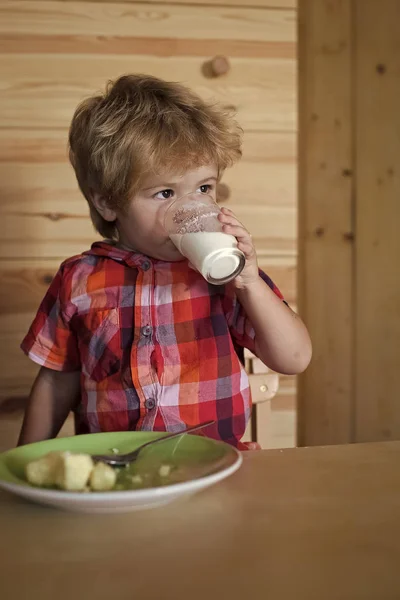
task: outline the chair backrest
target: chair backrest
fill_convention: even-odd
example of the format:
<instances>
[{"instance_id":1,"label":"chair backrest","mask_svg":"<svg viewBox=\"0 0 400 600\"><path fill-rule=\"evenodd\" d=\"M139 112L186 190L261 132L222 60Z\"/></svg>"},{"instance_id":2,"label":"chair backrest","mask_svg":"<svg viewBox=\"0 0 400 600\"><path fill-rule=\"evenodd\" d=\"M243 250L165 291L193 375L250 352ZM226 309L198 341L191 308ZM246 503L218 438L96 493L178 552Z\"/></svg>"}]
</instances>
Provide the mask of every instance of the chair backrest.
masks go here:
<instances>
[{"instance_id":1,"label":"chair backrest","mask_svg":"<svg viewBox=\"0 0 400 600\"><path fill-rule=\"evenodd\" d=\"M262 363L263 362L246 349L245 352L245 367L248 374L252 393L253 405L271 400L277 394L279 387L279 375L271 370Z\"/></svg>"},{"instance_id":2,"label":"chair backrest","mask_svg":"<svg viewBox=\"0 0 400 600\"><path fill-rule=\"evenodd\" d=\"M252 395L253 406L252 415L245 434L243 441L251 441L259 443L262 448L267 448L271 447L272 441L272 426L271 399L277 394L279 387L279 375L271 370L259 359L247 350L245 350L244 355L245 367L248 374Z\"/></svg>"}]
</instances>

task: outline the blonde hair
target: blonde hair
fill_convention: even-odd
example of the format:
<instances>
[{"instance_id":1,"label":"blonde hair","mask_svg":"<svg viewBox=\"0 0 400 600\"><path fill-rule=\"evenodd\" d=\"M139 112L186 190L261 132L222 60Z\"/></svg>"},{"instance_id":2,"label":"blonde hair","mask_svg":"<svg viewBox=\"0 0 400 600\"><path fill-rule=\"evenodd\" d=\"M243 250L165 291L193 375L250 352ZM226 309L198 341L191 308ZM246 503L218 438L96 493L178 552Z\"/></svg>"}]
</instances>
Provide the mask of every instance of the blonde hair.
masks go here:
<instances>
[{"instance_id":1,"label":"blonde hair","mask_svg":"<svg viewBox=\"0 0 400 600\"><path fill-rule=\"evenodd\" d=\"M182 173L186 170L207 164L217 164L219 175L241 157L241 129L228 110L214 103L207 102L181 84L165 81L148 75L127 75L107 84L105 93L84 100L76 109L69 131L69 156L81 190L89 205L92 222L99 233L104 237L117 238L116 224L103 219L92 202L93 193L97 193L106 199L111 209L123 209L139 185L142 177L161 168Z\"/></svg>"}]
</instances>

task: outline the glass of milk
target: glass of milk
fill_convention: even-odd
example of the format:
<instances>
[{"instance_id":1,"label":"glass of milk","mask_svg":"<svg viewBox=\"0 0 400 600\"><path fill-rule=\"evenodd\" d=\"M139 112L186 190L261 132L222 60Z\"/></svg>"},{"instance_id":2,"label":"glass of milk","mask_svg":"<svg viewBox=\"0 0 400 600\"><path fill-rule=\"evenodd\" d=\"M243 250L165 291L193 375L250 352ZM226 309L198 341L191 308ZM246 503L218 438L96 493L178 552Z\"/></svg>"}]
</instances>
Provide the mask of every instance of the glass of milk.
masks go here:
<instances>
[{"instance_id":1,"label":"glass of milk","mask_svg":"<svg viewBox=\"0 0 400 600\"><path fill-rule=\"evenodd\" d=\"M209 195L198 193L192 193L184 196L172 202L167 208L164 220L165 228L170 238L182 255L186 257L194 268L198 270L209 283L216 285L225 284L239 275L245 264L245 255L237 248L237 241L235 237L222 231L222 225L218 219L218 215L221 211L215 201Z\"/></svg>"}]
</instances>

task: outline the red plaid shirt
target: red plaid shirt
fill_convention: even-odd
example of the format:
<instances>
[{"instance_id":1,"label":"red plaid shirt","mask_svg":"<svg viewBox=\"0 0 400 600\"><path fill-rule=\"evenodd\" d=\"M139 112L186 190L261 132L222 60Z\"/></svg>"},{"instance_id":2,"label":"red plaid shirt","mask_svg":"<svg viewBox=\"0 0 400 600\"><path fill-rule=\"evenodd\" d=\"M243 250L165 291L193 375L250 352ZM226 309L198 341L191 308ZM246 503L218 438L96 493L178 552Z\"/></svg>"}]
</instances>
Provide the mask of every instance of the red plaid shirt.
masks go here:
<instances>
[{"instance_id":1,"label":"red plaid shirt","mask_svg":"<svg viewBox=\"0 0 400 600\"><path fill-rule=\"evenodd\" d=\"M77 433L128 430L176 431L203 421L215 420L216 424L206 434L238 446L251 412L251 398L248 378L235 348L244 347L254 352L254 331L234 293L229 287L209 285L200 274L190 268L187 261L172 263L151 259L143 255L117 248L106 242L94 243L91 250L63 262L55 277L21 346L24 352L38 364L59 371L81 371L81 401L76 411ZM259 273L278 296L282 297L278 289L264 273Z\"/></svg>"}]
</instances>

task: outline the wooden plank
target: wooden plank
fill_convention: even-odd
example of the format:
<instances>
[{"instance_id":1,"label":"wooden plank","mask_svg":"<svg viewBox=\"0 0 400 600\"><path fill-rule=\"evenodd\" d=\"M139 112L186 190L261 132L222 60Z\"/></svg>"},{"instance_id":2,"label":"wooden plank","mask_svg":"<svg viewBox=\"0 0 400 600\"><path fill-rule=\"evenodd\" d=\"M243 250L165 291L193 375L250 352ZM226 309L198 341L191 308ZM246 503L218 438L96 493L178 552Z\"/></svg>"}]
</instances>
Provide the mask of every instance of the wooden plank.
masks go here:
<instances>
[{"instance_id":1,"label":"wooden plank","mask_svg":"<svg viewBox=\"0 0 400 600\"><path fill-rule=\"evenodd\" d=\"M7 332L25 332L51 282L61 263L61 259L26 259L24 260L0 260L0 330L2 334ZM22 321L22 327L17 325L12 321L15 314L20 322L21 315L27 315L27 321Z\"/></svg>"},{"instance_id":2,"label":"wooden plank","mask_svg":"<svg viewBox=\"0 0 400 600\"><path fill-rule=\"evenodd\" d=\"M269 401L264 403L258 404L255 408L253 414L254 414L255 424L256 441L260 444L263 449L265 449L269 447L273 433L272 429L271 412L271 402Z\"/></svg>"},{"instance_id":3,"label":"wooden plank","mask_svg":"<svg viewBox=\"0 0 400 600\"><path fill-rule=\"evenodd\" d=\"M68 135L68 129L50 129L36 130L22 129L0 129L0 163L15 163L28 164L46 163L50 170L52 167L52 163L68 163L68 157L67 145Z\"/></svg>"},{"instance_id":4,"label":"wooden plank","mask_svg":"<svg viewBox=\"0 0 400 600\"><path fill-rule=\"evenodd\" d=\"M34 380L38 371L38 366L23 354L19 347L25 333L18 333L6 334L2 332L2 342L0 348L0 401L13 397L26 397L29 393Z\"/></svg>"},{"instance_id":5,"label":"wooden plank","mask_svg":"<svg viewBox=\"0 0 400 600\"><path fill-rule=\"evenodd\" d=\"M256 405L256 428L257 440L261 445L263 449L296 447L296 412L296 388L288 387L285 376L280 376L280 386L277 394L272 400Z\"/></svg>"},{"instance_id":6,"label":"wooden plank","mask_svg":"<svg viewBox=\"0 0 400 600\"><path fill-rule=\"evenodd\" d=\"M255 59L231 58L231 69L224 78L207 79L202 73L203 63L210 57L152 57L140 55L125 56L95 55L0 55L0 76L4 85L0 93L0 127L14 127L28 129L67 128L77 105L82 99L104 89L105 83L109 80L130 72L148 73L165 79L183 82L205 98L219 101L223 104L235 107L239 122L245 130L282 131L296 131L295 61L278 59Z\"/></svg>"},{"instance_id":7,"label":"wooden plank","mask_svg":"<svg viewBox=\"0 0 400 600\"><path fill-rule=\"evenodd\" d=\"M352 382L352 262L353 258L352 185L351 76L351 32L350 3L337 0L301 0L299 4L300 94L300 140L299 157L300 163L299 218L299 292L300 312L309 328L314 348L312 364L300 379L299 396L299 445L311 445L352 442L353 391Z\"/></svg>"},{"instance_id":8,"label":"wooden plank","mask_svg":"<svg viewBox=\"0 0 400 600\"><path fill-rule=\"evenodd\" d=\"M288 396L278 395L271 401L270 426L271 435L268 444L268 448L284 448L295 447L297 444L296 438L297 430L296 396L293 394Z\"/></svg>"},{"instance_id":9,"label":"wooden plank","mask_svg":"<svg viewBox=\"0 0 400 600\"><path fill-rule=\"evenodd\" d=\"M3 0L0 5L0 33L24 35L58 35L71 37L78 36L105 36L183 39L187 38L189 31L191 40L222 39L285 42L295 42L296 15L294 10L259 9L242 6L232 8L213 4L204 11L204 7L169 4L149 4L138 2L133 4L123 3L100 3L47 1L27 0L23 1Z\"/></svg>"},{"instance_id":10,"label":"wooden plank","mask_svg":"<svg viewBox=\"0 0 400 600\"><path fill-rule=\"evenodd\" d=\"M0 452L3 452L12 448L16 446L19 434L22 424L22 413L17 415L9 415L0 417Z\"/></svg>"},{"instance_id":11,"label":"wooden plank","mask_svg":"<svg viewBox=\"0 0 400 600\"><path fill-rule=\"evenodd\" d=\"M280 389L275 397L271 400L256 406L253 410L253 416L256 441L260 444L263 449L296 447L296 395L295 390L289 393L284 389ZM251 429L252 423L250 422L244 436L243 441L250 441L252 438Z\"/></svg>"},{"instance_id":12,"label":"wooden plank","mask_svg":"<svg viewBox=\"0 0 400 600\"><path fill-rule=\"evenodd\" d=\"M279 404L282 410L287 409L291 409L293 405L286 406L284 402L281 397L288 397L296 394L297 387L298 383L298 376L288 375L280 375L280 384L278 392L276 398L280 398L280 402Z\"/></svg>"},{"instance_id":13,"label":"wooden plank","mask_svg":"<svg viewBox=\"0 0 400 600\"><path fill-rule=\"evenodd\" d=\"M162 38L106 36L64 35L44 35L9 33L2 33L0 40L0 54L42 53L59 54L96 54L117 55L144 54L163 57L170 56L195 56L204 57L205 51L205 45L204 40L187 38ZM211 57L222 54L232 60L232 57L294 59L296 54L296 47L294 42L284 41L233 40L213 39L207 39L207 55Z\"/></svg>"},{"instance_id":14,"label":"wooden plank","mask_svg":"<svg viewBox=\"0 0 400 600\"><path fill-rule=\"evenodd\" d=\"M67 149L68 129L44 129L40 131L33 129L22 130L14 129L0 129L0 162L37 163L45 162L49 163L58 162L63 163L68 162ZM249 131L243 136L243 156L238 165L245 161L247 163L261 163L265 168L280 169L285 165L289 165L291 169L296 169L296 134L292 132L277 132ZM295 171L286 174L290 180L291 186ZM294 194L298 191L292 187Z\"/></svg>"},{"instance_id":15,"label":"wooden plank","mask_svg":"<svg viewBox=\"0 0 400 600\"><path fill-rule=\"evenodd\" d=\"M246 8L258 7L267 9L272 8L282 10L297 8L297 0L249 0L248 5L246 2ZM231 6L244 6L245 0L173 0L173 4L182 5L213 5L211 6L219 5L220 7ZM146 4L152 5L154 3L162 5L163 4L171 4L171 0L146 0ZM120 3L120 0L85 0L88 2L104 2L108 4ZM126 3L136 3L136 0L125 0ZM65 2L75 2L75 0L62 0Z\"/></svg>"},{"instance_id":16,"label":"wooden plank","mask_svg":"<svg viewBox=\"0 0 400 600\"><path fill-rule=\"evenodd\" d=\"M247 442L252 441L252 430L251 417L247 425L245 432L241 441L243 442Z\"/></svg>"},{"instance_id":17,"label":"wooden plank","mask_svg":"<svg viewBox=\"0 0 400 600\"><path fill-rule=\"evenodd\" d=\"M296 204L297 197L296 180L296 159L294 149L296 137L294 133L248 132L244 137L242 160L233 168L226 171L223 181L229 186L229 196L226 202L243 202L258 205L264 204L292 206ZM74 175L67 158L67 130L54 130L40 131L7 129L0 131L0 163L6 163L5 168L13 172L22 170L20 178L29 186L39 190L43 200L46 187L51 197L61 194L64 199L76 197L77 189ZM17 194L18 184L13 175L9 181L5 180L0 186L13 196ZM54 167L52 163L61 163L63 168ZM29 193L35 193L31 188Z\"/></svg>"},{"instance_id":18,"label":"wooden plank","mask_svg":"<svg viewBox=\"0 0 400 600\"><path fill-rule=\"evenodd\" d=\"M0 346L0 400L15 397L24 397L28 395L32 384L38 370L38 366L26 357L20 349L20 344L27 331L52 278L58 267L60 261L14 261L0 261L0 329L2 342Z\"/></svg>"},{"instance_id":19,"label":"wooden plank","mask_svg":"<svg viewBox=\"0 0 400 600\"><path fill-rule=\"evenodd\" d=\"M276 395L271 402L271 430L273 434L270 443L270 448L276 448L293 447L297 445L297 391L298 377L294 376L290 376L280 375L280 383L278 391Z\"/></svg>"},{"instance_id":20,"label":"wooden plank","mask_svg":"<svg viewBox=\"0 0 400 600\"><path fill-rule=\"evenodd\" d=\"M10 130L0 130L0 170L7 171L8 176L0 181L0 189L4 190L6 206L8 197L11 202L18 201L18 190L24 190L33 201L39 196L42 201L48 198L52 201L56 195L63 202L80 198L74 174L67 157L67 131L18 131ZM296 138L294 133L270 134L261 132L245 134L242 160L224 174L223 181L229 188L226 203L240 203L258 206L263 205L293 207L297 201L295 156L291 156L290 147ZM281 145L281 155L273 153L274 144ZM0 207L0 212L7 209Z\"/></svg>"},{"instance_id":21,"label":"wooden plank","mask_svg":"<svg viewBox=\"0 0 400 600\"><path fill-rule=\"evenodd\" d=\"M400 256L400 171L399 167L400 145L400 115L399 110L400 88L400 3L396 0L385 0L378 4L370 0L356 2L357 41L356 54L356 153L357 159L356 180L357 184L356 211L356 269L357 303L355 311L356 335L356 375L355 383L356 405L355 441L374 441L400 438L399 384L398 379L400 352L400 279L396 265Z\"/></svg>"},{"instance_id":22,"label":"wooden plank","mask_svg":"<svg viewBox=\"0 0 400 600\"><path fill-rule=\"evenodd\" d=\"M78 190L73 171L66 158L66 131L1 130L0 135L0 190L2 197L0 212L5 223L3 240L0 244L0 257L66 257L80 252L98 238L91 225L86 202ZM262 260L266 257L286 255L289 259L296 254L296 209L294 133L276 133L245 133L243 159L224 175L224 180L230 191L230 197L223 203L235 211L252 232Z\"/></svg>"},{"instance_id":23,"label":"wooden plank","mask_svg":"<svg viewBox=\"0 0 400 600\"><path fill-rule=\"evenodd\" d=\"M19 162L23 163L52 162L68 162L67 153L67 143L68 129L47 129L42 130L30 129L26 130L0 129L0 162ZM240 162L255 163L262 163L267 169L270 165L274 169L289 164L292 168L296 168L297 153L296 144L297 138L295 132L263 132L251 131L244 134L243 141L243 156Z\"/></svg>"}]
</instances>

